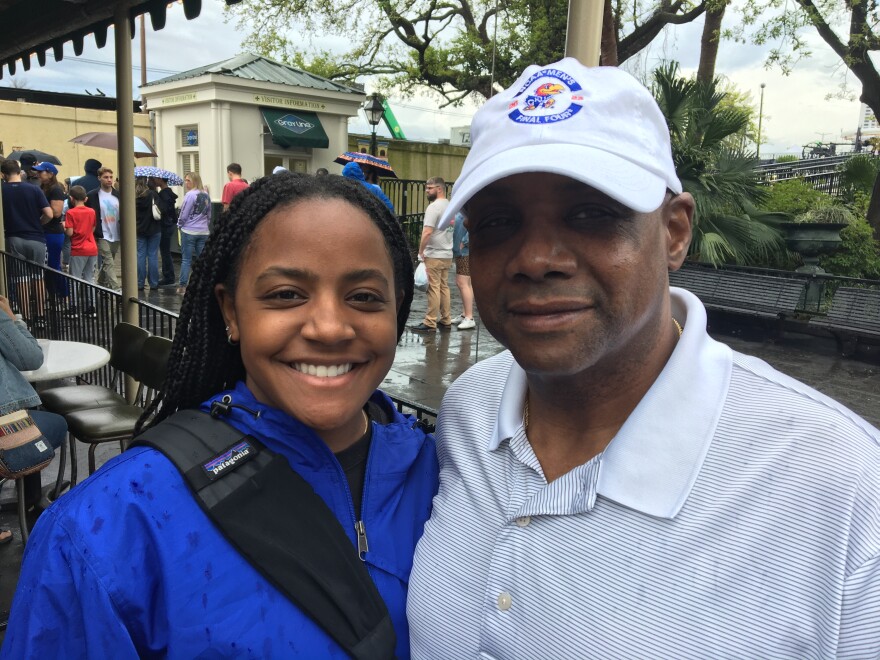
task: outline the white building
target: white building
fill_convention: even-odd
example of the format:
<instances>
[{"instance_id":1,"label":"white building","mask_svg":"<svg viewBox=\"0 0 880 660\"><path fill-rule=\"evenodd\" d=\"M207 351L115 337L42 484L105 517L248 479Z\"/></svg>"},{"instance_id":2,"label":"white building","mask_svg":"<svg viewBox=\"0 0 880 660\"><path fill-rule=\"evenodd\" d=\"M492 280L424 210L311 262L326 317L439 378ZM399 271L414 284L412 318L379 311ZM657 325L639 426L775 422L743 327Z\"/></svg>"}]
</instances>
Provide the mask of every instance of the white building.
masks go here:
<instances>
[{"instance_id":1,"label":"white building","mask_svg":"<svg viewBox=\"0 0 880 660\"><path fill-rule=\"evenodd\" d=\"M320 167L330 167L336 157L348 150L348 119L357 114L366 96L361 89L337 83L260 56L244 54L225 61L184 72L149 83L141 88L143 99L153 118L155 134L154 144L159 155L157 165L183 175L190 171L198 172L209 189L214 200L218 200L226 180L226 166L234 161L242 165L243 177L250 180L269 174L279 165L296 172L313 172Z\"/></svg>"}]
</instances>

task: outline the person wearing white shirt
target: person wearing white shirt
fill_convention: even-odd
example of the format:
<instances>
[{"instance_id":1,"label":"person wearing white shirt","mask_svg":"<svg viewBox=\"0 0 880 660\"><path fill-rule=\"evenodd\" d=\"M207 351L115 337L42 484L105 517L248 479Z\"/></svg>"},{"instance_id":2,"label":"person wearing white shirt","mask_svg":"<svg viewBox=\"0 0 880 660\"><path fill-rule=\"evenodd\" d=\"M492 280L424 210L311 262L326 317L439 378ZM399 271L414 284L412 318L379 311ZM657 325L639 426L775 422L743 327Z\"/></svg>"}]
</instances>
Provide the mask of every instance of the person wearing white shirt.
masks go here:
<instances>
[{"instance_id":1,"label":"person wearing white shirt","mask_svg":"<svg viewBox=\"0 0 880 660\"><path fill-rule=\"evenodd\" d=\"M705 308L693 294L669 287L668 272L680 268L689 247L694 204L675 173L667 126L651 94L625 71L564 60L544 67L530 66L511 88L489 100L472 121L472 146L439 227L463 210L470 238L473 290L486 328L509 350L475 365L449 388L436 425L441 482L431 518L417 547L408 600L412 658L877 658L880 654L880 432L846 408L758 360L738 353L707 336Z\"/></svg>"}]
</instances>

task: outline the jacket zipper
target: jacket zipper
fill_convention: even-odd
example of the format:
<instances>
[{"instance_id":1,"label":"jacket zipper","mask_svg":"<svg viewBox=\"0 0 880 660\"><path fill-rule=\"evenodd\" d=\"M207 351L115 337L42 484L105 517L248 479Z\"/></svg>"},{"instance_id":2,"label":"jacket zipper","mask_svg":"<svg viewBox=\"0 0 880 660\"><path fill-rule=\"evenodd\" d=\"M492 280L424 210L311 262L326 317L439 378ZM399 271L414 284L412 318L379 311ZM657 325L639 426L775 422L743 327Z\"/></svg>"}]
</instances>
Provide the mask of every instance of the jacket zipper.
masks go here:
<instances>
[{"instance_id":1,"label":"jacket zipper","mask_svg":"<svg viewBox=\"0 0 880 660\"><path fill-rule=\"evenodd\" d=\"M360 519L355 521L355 529L357 537L358 554L361 561L366 561L365 555L369 550L368 542L364 520L364 513L367 503L368 486L370 481L370 470L373 453L372 440L370 450L368 453L363 489L362 493ZM349 496L351 499L351 493L349 489ZM368 423L372 425L372 419Z\"/></svg>"}]
</instances>

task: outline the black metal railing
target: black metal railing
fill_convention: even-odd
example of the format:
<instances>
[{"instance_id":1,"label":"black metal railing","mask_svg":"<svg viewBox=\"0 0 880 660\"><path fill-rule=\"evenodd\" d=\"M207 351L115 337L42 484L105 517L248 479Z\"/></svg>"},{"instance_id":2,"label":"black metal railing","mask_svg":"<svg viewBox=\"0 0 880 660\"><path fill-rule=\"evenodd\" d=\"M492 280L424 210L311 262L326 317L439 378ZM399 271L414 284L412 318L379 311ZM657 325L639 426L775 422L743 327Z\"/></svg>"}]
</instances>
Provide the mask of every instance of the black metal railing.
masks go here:
<instances>
[{"instance_id":1,"label":"black metal railing","mask_svg":"<svg viewBox=\"0 0 880 660\"><path fill-rule=\"evenodd\" d=\"M0 278L4 273L8 296L14 312L22 315L35 337L91 343L111 349L113 328L122 320L122 294L28 261L4 251L0 251ZM130 298L138 307L139 325L152 334L173 339L178 320L178 314L137 298ZM437 410L407 399L389 395L399 410L414 416L422 422L423 427L433 431ZM84 382L109 386L112 380L112 371L109 365L82 378ZM118 379L117 390L123 392L123 379Z\"/></svg>"},{"instance_id":2,"label":"black metal railing","mask_svg":"<svg viewBox=\"0 0 880 660\"><path fill-rule=\"evenodd\" d=\"M426 184L425 180L417 180L395 179L386 178L380 180L380 186L387 196L391 199L398 217L403 217L413 215L422 215L429 202L428 202L425 188ZM450 197L453 185L452 181L446 183L446 197Z\"/></svg>"}]
</instances>

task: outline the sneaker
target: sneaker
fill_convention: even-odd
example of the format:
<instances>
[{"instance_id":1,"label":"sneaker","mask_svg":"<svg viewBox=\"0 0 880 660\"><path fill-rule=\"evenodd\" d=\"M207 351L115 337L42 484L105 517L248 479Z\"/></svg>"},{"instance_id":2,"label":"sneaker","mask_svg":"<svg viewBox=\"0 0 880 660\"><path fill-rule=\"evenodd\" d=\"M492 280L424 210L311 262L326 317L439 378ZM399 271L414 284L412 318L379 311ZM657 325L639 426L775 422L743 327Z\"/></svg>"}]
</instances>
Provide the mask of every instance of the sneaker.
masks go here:
<instances>
[{"instance_id":1,"label":"sneaker","mask_svg":"<svg viewBox=\"0 0 880 660\"><path fill-rule=\"evenodd\" d=\"M424 333L435 332L436 328L428 326L423 323L417 325L409 326L410 330L417 333Z\"/></svg>"},{"instance_id":2,"label":"sneaker","mask_svg":"<svg viewBox=\"0 0 880 660\"><path fill-rule=\"evenodd\" d=\"M466 318L457 325L459 330L473 329L476 325L474 320Z\"/></svg>"},{"instance_id":3,"label":"sneaker","mask_svg":"<svg viewBox=\"0 0 880 660\"><path fill-rule=\"evenodd\" d=\"M466 317L462 314L459 315L459 316L452 320L452 325L457 325L464 321Z\"/></svg>"},{"instance_id":4,"label":"sneaker","mask_svg":"<svg viewBox=\"0 0 880 660\"><path fill-rule=\"evenodd\" d=\"M72 306L64 312L64 317L71 319L75 319L79 318L79 314L77 310L76 306Z\"/></svg>"},{"instance_id":5,"label":"sneaker","mask_svg":"<svg viewBox=\"0 0 880 660\"><path fill-rule=\"evenodd\" d=\"M91 319L97 318L97 314L96 309L94 306L90 306L85 309L84 316L87 318L93 318Z\"/></svg>"},{"instance_id":6,"label":"sneaker","mask_svg":"<svg viewBox=\"0 0 880 660\"><path fill-rule=\"evenodd\" d=\"M453 324L452 323L448 324L440 323L439 322L438 327L441 331L450 331L453 326Z\"/></svg>"}]
</instances>

